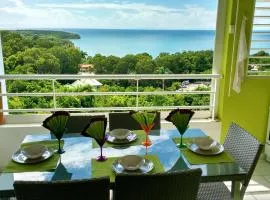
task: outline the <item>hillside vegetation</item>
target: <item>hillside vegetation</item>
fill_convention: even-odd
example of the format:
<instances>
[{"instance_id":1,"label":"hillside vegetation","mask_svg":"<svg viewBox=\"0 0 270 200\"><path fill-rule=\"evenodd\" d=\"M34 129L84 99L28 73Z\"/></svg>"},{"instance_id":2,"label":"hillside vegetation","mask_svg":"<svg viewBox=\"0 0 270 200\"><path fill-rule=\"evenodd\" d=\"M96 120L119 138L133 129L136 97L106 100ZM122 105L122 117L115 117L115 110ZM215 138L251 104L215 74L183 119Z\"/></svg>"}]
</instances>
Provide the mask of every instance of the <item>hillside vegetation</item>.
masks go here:
<instances>
[{"instance_id":1,"label":"hillside vegetation","mask_svg":"<svg viewBox=\"0 0 270 200\"><path fill-rule=\"evenodd\" d=\"M40 31L3 31L2 36L5 72L7 74L77 74L79 71L79 64L84 63L93 64L94 68L89 71L98 74L178 74L201 73L211 73L213 55L213 51L193 51L179 52L174 54L162 53L158 56L154 58L150 55L146 53L142 53L134 55L130 54L123 57L112 56L104 56L100 54L93 56L89 56L64 37L59 37L47 31L43 33ZM136 105L136 96L113 96L69 96L57 97L57 107L67 108L72 107L109 107L132 106ZM209 95L205 94L201 95L186 95L176 94L178 95L156 96L139 96L139 106L170 106L193 105L205 105L209 104ZM101 81L103 85L97 88L92 88L91 86L77 87L71 87L68 85L74 81L56 81L55 86L57 92L87 92L98 91L102 92L113 91L136 91L136 81L111 81L105 80ZM52 81L46 80L38 81L7 81L7 88L8 92L20 93L21 92L52 92ZM9 97L9 108L53 108L53 97L28 97ZM167 91L175 91L181 89L181 81L175 80L168 80L164 82L160 80L146 80L140 82L139 91L163 91L163 85ZM196 90L210 90L207 86Z\"/></svg>"}]
</instances>

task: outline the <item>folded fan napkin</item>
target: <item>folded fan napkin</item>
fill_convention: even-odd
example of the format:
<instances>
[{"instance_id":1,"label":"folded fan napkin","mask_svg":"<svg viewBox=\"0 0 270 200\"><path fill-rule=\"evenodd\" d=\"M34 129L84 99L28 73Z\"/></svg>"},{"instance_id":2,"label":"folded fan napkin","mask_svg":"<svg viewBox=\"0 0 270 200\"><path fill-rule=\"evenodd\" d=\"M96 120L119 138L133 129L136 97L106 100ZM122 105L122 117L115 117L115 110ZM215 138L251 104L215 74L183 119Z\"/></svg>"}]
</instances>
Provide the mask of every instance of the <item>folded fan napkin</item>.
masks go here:
<instances>
[{"instance_id":1,"label":"folded fan napkin","mask_svg":"<svg viewBox=\"0 0 270 200\"><path fill-rule=\"evenodd\" d=\"M112 169L112 166L115 160L116 160L120 157L111 157L113 158L108 158L107 160L103 162L99 162L94 159L92 159L92 178L96 178L100 177L109 176L112 183L115 179L115 173ZM153 162L154 166L153 170L150 172L151 174L164 172L164 170L163 166L160 162L159 158L155 155L146 155L145 157Z\"/></svg>"},{"instance_id":2,"label":"folded fan napkin","mask_svg":"<svg viewBox=\"0 0 270 200\"><path fill-rule=\"evenodd\" d=\"M114 144L107 142L102 146L104 147L125 147L132 146L141 145L143 141L145 141L146 136L145 132L140 130L135 130L137 131L132 131L137 134L137 138L136 140L129 143L121 144ZM99 148L99 146L95 140L93 138L92 142L93 140L92 144L92 148ZM149 137L148 136L148 140L151 141Z\"/></svg>"},{"instance_id":3,"label":"folded fan napkin","mask_svg":"<svg viewBox=\"0 0 270 200\"><path fill-rule=\"evenodd\" d=\"M12 160L10 160L8 164L4 167L3 172L6 173L13 173L28 172L47 171L51 171L56 169L60 156L59 154L55 154L51 156L51 157L44 161L39 163L27 164L23 164L17 163ZM24 147L35 144L40 144L44 145L48 148L52 148L56 150L58 149L58 141L56 140L47 140L45 141L34 142L24 143L20 146L23 147ZM61 144L62 147L64 145L64 141L62 139Z\"/></svg>"}]
</instances>

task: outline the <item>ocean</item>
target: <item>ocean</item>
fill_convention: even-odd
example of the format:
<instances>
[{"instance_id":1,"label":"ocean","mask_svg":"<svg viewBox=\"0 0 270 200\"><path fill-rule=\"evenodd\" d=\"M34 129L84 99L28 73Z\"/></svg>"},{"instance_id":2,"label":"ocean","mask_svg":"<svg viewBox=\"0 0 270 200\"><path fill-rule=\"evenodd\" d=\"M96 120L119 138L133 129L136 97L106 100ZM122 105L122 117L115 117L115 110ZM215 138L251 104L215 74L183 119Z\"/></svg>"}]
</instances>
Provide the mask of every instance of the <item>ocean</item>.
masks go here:
<instances>
[{"instance_id":1,"label":"ocean","mask_svg":"<svg viewBox=\"0 0 270 200\"><path fill-rule=\"evenodd\" d=\"M64 29L69 32L78 33L82 38L78 40L72 40L73 43L83 51L85 51L89 56L93 56L98 53L108 56L109 55L113 55L122 57L127 54L148 53L154 57L158 56L162 52L172 53L185 51L192 50L192 51L199 50L214 50L215 31L211 30L139 30L95 29Z\"/></svg>"}]
</instances>

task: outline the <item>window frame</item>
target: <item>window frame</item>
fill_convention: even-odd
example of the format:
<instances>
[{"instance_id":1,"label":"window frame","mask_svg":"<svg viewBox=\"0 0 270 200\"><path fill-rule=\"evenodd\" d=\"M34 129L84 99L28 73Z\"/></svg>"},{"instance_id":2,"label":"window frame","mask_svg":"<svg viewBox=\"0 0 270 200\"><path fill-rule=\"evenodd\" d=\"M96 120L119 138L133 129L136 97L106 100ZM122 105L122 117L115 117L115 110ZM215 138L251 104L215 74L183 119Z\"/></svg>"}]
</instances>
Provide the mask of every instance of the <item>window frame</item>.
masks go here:
<instances>
[{"instance_id":1,"label":"window frame","mask_svg":"<svg viewBox=\"0 0 270 200\"><path fill-rule=\"evenodd\" d=\"M254 7L251 17L252 15L252 25L251 30L250 41L248 45L249 49L248 48L249 54L249 56L247 61L246 68L245 72L247 79L270 79L270 72L269 70L269 75L259 74L258 75L249 73L248 67L249 68L251 54L252 48L252 40L253 36L254 28L256 9L256 3L259 2L265 2L269 3L269 17L270 15L270 1L260 0L254 0ZM269 29L269 33L267 34L270 38L270 27ZM270 60L270 56L269 57L269 62ZM270 25L270 21L269 19L269 23ZM270 49L270 44L269 47ZM260 16L259 14L258 16ZM268 53L270 54L270 52Z\"/></svg>"}]
</instances>

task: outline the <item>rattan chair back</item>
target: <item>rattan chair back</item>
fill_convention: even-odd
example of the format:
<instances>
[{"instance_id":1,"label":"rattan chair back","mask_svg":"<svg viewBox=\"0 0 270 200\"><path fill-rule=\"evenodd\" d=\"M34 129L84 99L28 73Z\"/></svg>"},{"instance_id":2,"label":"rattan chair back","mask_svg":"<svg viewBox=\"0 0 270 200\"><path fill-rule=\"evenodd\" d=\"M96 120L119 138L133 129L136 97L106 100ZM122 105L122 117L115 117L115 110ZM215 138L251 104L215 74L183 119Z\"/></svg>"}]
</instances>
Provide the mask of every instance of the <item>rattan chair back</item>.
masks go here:
<instances>
[{"instance_id":1,"label":"rattan chair back","mask_svg":"<svg viewBox=\"0 0 270 200\"><path fill-rule=\"evenodd\" d=\"M109 200L110 181L108 177L104 177L104 178L85 180L61 181L14 181L14 188L17 200L83 200L87 199L92 200Z\"/></svg>"},{"instance_id":2,"label":"rattan chair back","mask_svg":"<svg viewBox=\"0 0 270 200\"><path fill-rule=\"evenodd\" d=\"M65 133L81 133L81 132L84 128L90 121L90 119L94 118L99 117L105 118L105 115L90 116L88 115L71 115L67 123L67 125L66 129L67 129Z\"/></svg>"},{"instance_id":3,"label":"rattan chair back","mask_svg":"<svg viewBox=\"0 0 270 200\"><path fill-rule=\"evenodd\" d=\"M141 128L137 121L131 117L129 113L127 112L112 112L114 113L109 113L109 127L110 131L114 129L123 128L123 129L136 130L141 130ZM159 130L160 128L160 112L157 112L157 114L154 127L153 126L152 130Z\"/></svg>"},{"instance_id":4,"label":"rattan chair back","mask_svg":"<svg viewBox=\"0 0 270 200\"><path fill-rule=\"evenodd\" d=\"M229 130L225 140L224 145L225 150L229 152L235 159L238 164L247 172L247 176L243 184L246 188L247 187L258 161L263 148L263 145L254 137L247 131L242 128L235 123L232 123L229 128Z\"/></svg>"},{"instance_id":5,"label":"rattan chair back","mask_svg":"<svg viewBox=\"0 0 270 200\"><path fill-rule=\"evenodd\" d=\"M148 175L120 175L116 176L115 182L114 199L117 200L195 200L197 197L201 174L202 173L201 169L193 169L180 172L175 172L158 174Z\"/></svg>"}]
</instances>

